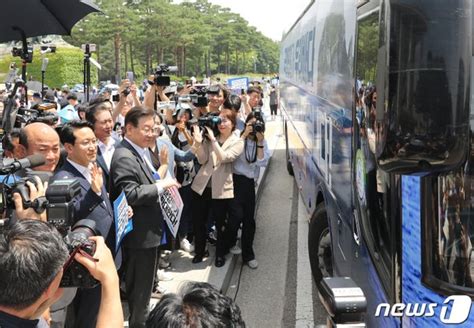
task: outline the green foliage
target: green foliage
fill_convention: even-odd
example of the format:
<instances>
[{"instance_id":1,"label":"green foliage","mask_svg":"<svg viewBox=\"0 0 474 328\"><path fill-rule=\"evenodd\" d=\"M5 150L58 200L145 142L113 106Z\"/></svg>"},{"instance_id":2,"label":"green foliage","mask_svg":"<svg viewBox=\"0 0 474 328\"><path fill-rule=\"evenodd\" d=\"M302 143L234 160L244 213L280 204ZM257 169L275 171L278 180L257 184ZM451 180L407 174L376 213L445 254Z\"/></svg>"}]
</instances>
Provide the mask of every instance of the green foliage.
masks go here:
<instances>
[{"instance_id":1,"label":"green foliage","mask_svg":"<svg viewBox=\"0 0 474 328\"><path fill-rule=\"evenodd\" d=\"M109 0L96 1L104 14L91 14L76 25L71 37L64 39L77 47L84 43L94 43L98 45L97 59L103 67L100 76L101 80L111 80L123 78L126 71L133 71L138 80L143 78L152 72L159 62L179 66L178 77L199 76L222 73L229 74L240 74L256 69L255 73L266 74L277 72L279 60L279 47L277 43L264 36L239 15L226 8L212 4L205 0L175 4L168 0L131 0L127 1Z\"/></svg>"},{"instance_id":2,"label":"green foliage","mask_svg":"<svg viewBox=\"0 0 474 328\"><path fill-rule=\"evenodd\" d=\"M72 85L83 82L83 53L81 49L77 48L58 48L56 53L48 53L45 57L49 59L47 70L45 76L45 84L51 87L60 87L65 84ZM27 65L27 79L32 79L36 81L41 81L41 76L42 56L39 49L34 51L33 58L33 62ZM0 72L7 73L11 62L15 62L20 69L18 74L21 74L21 59L18 57L13 57L9 55L3 58L0 62ZM97 84L97 69L91 64L91 80L92 84Z\"/></svg>"}]
</instances>

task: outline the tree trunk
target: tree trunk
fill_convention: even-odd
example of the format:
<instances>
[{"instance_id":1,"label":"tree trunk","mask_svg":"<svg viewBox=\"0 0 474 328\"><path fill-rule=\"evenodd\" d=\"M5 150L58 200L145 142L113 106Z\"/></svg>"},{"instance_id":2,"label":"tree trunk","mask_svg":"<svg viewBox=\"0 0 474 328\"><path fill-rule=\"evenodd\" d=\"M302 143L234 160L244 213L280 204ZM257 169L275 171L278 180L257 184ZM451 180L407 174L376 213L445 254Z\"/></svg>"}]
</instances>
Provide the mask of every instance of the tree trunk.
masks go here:
<instances>
[{"instance_id":1,"label":"tree trunk","mask_svg":"<svg viewBox=\"0 0 474 328\"><path fill-rule=\"evenodd\" d=\"M121 69L121 60L120 56L121 42L121 35L118 33L116 33L114 39L114 44L115 64L115 73L114 71L115 77L115 81L116 83L120 83Z\"/></svg>"},{"instance_id":2,"label":"tree trunk","mask_svg":"<svg viewBox=\"0 0 474 328\"><path fill-rule=\"evenodd\" d=\"M181 62L180 66L181 72L181 76L187 75L186 74L186 50L184 44L181 48Z\"/></svg>"},{"instance_id":3,"label":"tree trunk","mask_svg":"<svg viewBox=\"0 0 474 328\"><path fill-rule=\"evenodd\" d=\"M161 48L160 52L159 63L157 64L164 63L164 48Z\"/></svg>"},{"instance_id":4,"label":"tree trunk","mask_svg":"<svg viewBox=\"0 0 474 328\"><path fill-rule=\"evenodd\" d=\"M147 44L146 49L146 73L145 75L147 78L151 71L151 49L149 44Z\"/></svg>"},{"instance_id":5,"label":"tree trunk","mask_svg":"<svg viewBox=\"0 0 474 328\"><path fill-rule=\"evenodd\" d=\"M125 68L125 72L128 72L129 71L128 64L128 49L127 44L126 42L123 48L124 58Z\"/></svg>"},{"instance_id":6,"label":"tree trunk","mask_svg":"<svg viewBox=\"0 0 474 328\"><path fill-rule=\"evenodd\" d=\"M207 68L206 73L207 71L207 75L210 79L211 74L212 76L211 67L211 53L209 48L207 58Z\"/></svg>"},{"instance_id":7,"label":"tree trunk","mask_svg":"<svg viewBox=\"0 0 474 328\"><path fill-rule=\"evenodd\" d=\"M134 56L132 44L130 41L129 45L130 55L130 59L131 71L133 72L134 76L136 75L135 71L134 62L133 60Z\"/></svg>"},{"instance_id":8,"label":"tree trunk","mask_svg":"<svg viewBox=\"0 0 474 328\"><path fill-rule=\"evenodd\" d=\"M229 47L227 47L227 51L225 53L225 72L226 74L230 74L229 71L230 71L229 68Z\"/></svg>"},{"instance_id":9,"label":"tree trunk","mask_svg":"<svg viewBox=\"0 0 474 328\"><path fill-rule=\"evenodd\" d=\"M221 73L221 64L220 60L221 58L220 59L221 52L219 47L217 50L217 73Z\"/></svg>"},{"instance_id":10,"label":"tree trunk","mask_svg":"<svg viewBox=\"0 0 474 328\"><path fill-rule=\"evenodd\" d=\"M239 74L239 59L238 50L236 50L236 74Z\"/></svg>"}]
</instances>

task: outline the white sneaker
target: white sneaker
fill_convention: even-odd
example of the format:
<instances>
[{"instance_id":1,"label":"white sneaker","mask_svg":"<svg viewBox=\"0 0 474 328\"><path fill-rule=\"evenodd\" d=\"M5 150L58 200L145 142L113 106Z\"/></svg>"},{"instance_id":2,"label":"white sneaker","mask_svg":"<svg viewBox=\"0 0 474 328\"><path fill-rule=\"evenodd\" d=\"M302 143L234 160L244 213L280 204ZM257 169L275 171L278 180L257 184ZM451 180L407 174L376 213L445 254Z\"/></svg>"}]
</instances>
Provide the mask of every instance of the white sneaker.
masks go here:
<instances>
[{"instance_id":1,"label":"white sneaker","mask_svg":"<svg viewBox=\"0 0 474 328\"><path fill-rule=\"evenodd\" d=\"M233 247L229 249L229 252L235 255L241 254L242 252L241 248L239 246L235 245Z\"/></svg>"},{"instance_id":2,"label":"white sneaker","mask_svg":"<svg viewBox=\"0 0 474 328\"><path fill-rule=\"evenodd\" d=\"M162 296L169 293L169 291L164 287L159 285L155 287L152 292L151 298L160 299L161 299Z\"/></svg>"},{"instance_id":3,"label":"white sneaker","mask_svg":"<svg viewBox=\"0 0 474 328\"><path fill-rule=\"evenodd\" d=\"M195 249L193 245L185 238L183 238L180 243L180 248L186 252L190 253L194 252Z\"/></svg>"},{"instance_id":4,"label":"white sneaker","mask_svg":"<svg viewBox=\"0 0 474 328\"><path fill-rule=\"evenodd\" d=\"M173 277L171 273L167 272L164 271L159 269L157 273L158 279L160 281L169 281L173 279Z\"/></svg>"},{"instance_id":5,"label":"white sneaker","mask_svg":"<svg viewBox=\"0 0 474 328\"><path fill-rule=\"evenodd\" d=\"M258 267L258 263L257 260L254 259L247 262L248 267L250 267L252 269L256 269Z\"/></svg>"}]
</instances>

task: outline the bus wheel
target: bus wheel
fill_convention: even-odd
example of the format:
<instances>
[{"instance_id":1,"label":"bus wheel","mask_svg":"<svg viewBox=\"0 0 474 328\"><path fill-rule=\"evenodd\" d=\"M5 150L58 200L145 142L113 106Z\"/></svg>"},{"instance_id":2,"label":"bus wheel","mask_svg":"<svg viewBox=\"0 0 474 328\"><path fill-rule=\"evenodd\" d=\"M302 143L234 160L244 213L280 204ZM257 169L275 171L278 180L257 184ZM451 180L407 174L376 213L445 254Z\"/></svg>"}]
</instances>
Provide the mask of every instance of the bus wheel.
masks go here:
<instances>
[{"instance_id":1,"label":"bus wheel","mask_svg":"<svg viewBox=\"0 0 474 328\"><path fill-rule=\"evenodd\" d=\"M289 144L288 139L287 126L285 121L284 129L285 133L286 149L286 154L287 170L290 176L294 176L294 173L292 165L290 160L289 153Z\"/></svg>"},{"instance_id":2,"label":"bus wheel","mask_svg":"<svg viewBox=\"0 0 474 328\"><path fill-rule=\"evenodd\" d=\"M331 237L329 227L326 209L323 202L317 206L317 207L313 216L310 222L309 228L308 243L310 261L312 273L316 283L319 289L322 278L333 276L332 253Z\"/></svg>"}]
</instances>

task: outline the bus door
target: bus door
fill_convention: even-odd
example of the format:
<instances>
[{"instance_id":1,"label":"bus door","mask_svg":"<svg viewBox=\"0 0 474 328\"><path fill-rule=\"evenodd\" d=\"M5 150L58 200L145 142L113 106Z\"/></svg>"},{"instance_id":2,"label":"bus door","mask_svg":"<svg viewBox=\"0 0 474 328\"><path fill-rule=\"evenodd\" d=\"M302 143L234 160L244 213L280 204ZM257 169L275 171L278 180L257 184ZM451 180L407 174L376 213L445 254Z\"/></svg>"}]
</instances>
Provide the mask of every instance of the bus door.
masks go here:
<instances>
[{"instance_id":1,"label":"bus door","mask_svg":"<svg viewBox=\"0 0 474 328\"><path fill-rule=\"evenodd\" d=\"M354 72L356 78L355 87L353 118L353 170L354 210L353 223L354 263L351 277L363 288L368 301L368 320L387 320L391 322L390 326L397 323L393 318L386 318L374 319L375 307L381 303L394 303L399 297L398 287L396 283L399 272L397 253L399 243L400 229L397 225L399 214L398 206L399 176L389 174L378 168L375 153L375 138L377 130L376 117L376 107L382 105L377 99L377 93L382 94L377 88L377 81L379 70L386 68L376 64L384 45L383 34L384 14L378 1L363 1L357 10L356 49ZM371 325L381 326L379 321Z\"/></svg>"}]
</instances>

